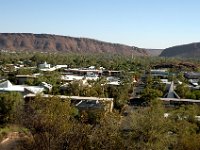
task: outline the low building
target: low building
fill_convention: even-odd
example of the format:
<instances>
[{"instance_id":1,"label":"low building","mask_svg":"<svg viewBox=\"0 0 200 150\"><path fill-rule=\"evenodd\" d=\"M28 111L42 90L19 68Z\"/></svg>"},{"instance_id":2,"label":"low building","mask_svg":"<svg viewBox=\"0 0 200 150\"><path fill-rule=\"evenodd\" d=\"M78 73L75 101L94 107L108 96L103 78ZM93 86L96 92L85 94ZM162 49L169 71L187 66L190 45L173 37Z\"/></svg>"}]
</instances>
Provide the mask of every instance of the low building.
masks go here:
<instances>
[{"instance_id":1,"label":"low building","mask_svg":"<svg viewBox=\"0 0 200 150\"><path fill-rule=\"evenodd\" d=\"M169 72L165 69L152 69L151 71L150 69L150 75L153 77L165 78L164 79L168 77L169 76Z\"/></svg>"},{"instance_id":2,"label":"low building","mask_svg":"<svg viewBox=\"0 0 200 150\"><path fill-rule=\"evenodd\" d=\"M22 94L23 95L30 94L28 93L35 94L41 93L46 89L42 86L35 86L19 85L14 85L8 80L5 81L1 83L0 84L0 93L5 92L18 92Z\"/></svg>"},{"instance_id":3,"label":"low building","mask_svg":"<svg viewBox=\"0 0 200 150\"><path fill-rule=\"evenodd\" d=\"M58 95L54 95L42 94L44 95L40 95L44 98L54 97L55 96L61 99L69 100L69 101L77 107L81 108L82 110L95 109L101 109L103 108L105 112L112 112L114 104L113 103L113 98L105 98L93 97L89 97L73 96ZM34 99L36 96L36 94L26 94L25 96L24 94L25 101L28 101Z\"/></svg>"},{"instance_id":4,"label":"low building","mask_svg":"<svg viewBox=\"0 0 200 150\"><path fill-rule=\"evenodd\" d=\"M55 68L58 69L62 69L60 68L67 69L68 65L56 65Z\"/></svg>"},{"instance_id":5,"label":"low building","mask_svg":"<svg viewBox=\"0 0 200 150\"><path fill-rule=\"evenodd\" d=\"M199 83L200 79L200 73L198 72L186 72L185 71L184 76L188 81L188 83L191 84L187 86L191 87L189 88L195 90L196 89L200 89Z\"/></svg>"},{"instance_id":6,"label":"low building","mask_svg":"<svg viewBox=\"0 0 200 150\"><path fill-rule=\"evenodd\" d=\"M61 68L65 69L69 66L65 65L56 65L52 67L51 68L51 64L47 64L46 60L43 64L39 64L38 67L39 70L42 71L56 71L54 70L63 69Z\"/></svg>"},{"instance_id":7,"label":"low building","mask_svg":"<svg viewBox=\"0 0 200 150\"><path fill-rule=\"evenodd\" d=\"M75 105L78 109L82 111L83 110L104 110L105 109L103 103L102 103L97 100L92 100L94 101L88 100L81 101L83 100L80 101L80 102Z\"/></svg>"},{"instance_id":8,"label":"low building","mask_svg":"<svg viewBox=\"0 0 200 150\"><path fill-rule=\"evenodd\" d=\"M76 80L83 80L84 76L72 75L61 75L61 80L63 81L70 82Z\"/></svg>"},{"instance_id":9,"label":"low building","mask_svg":"<svg viewBox=\"0 0 200 150\"><path fill-rule=\"evenodd\" d=\"M43 64L40 64L38 65L39 69L50 69L51 67L52 66L45 61Z\"/></svg>"},{"instance_id":10,"label":"low building","mask_svg":"<svg viewBox=\"0 0 200 150\"><path fill-rule=\"evenodd\" d=\"M101 70L98 70L90 68L91 69L85 68L75 68L73 69L67 69L63 70L65 71L61 77L62 80L65 81L83 80L85 79L88 80L95 80L99 79L100 73L101 75Z\"/></svg>"},{"instance_id":11,"label":"low building","mask_svg":"<svg viewBox=\"0 0 200 150\"><path fill-rule=\"evenodd\" d=\"M195 87L199 86L198 81L199 83L199 79L189 79L188 81L191 85Z\"/></svg>"},{"instance_id":12,"label":"low building","mask_svg":"<svg viewBox=\"0 0 200 150\"><path fill-rule=\"evenodd\" d=\"M121 73L121 71L111 70L103 70L102 75L105 76L110 76L119 77Z\"/></svg>"},{"instance_id":13,"label":"low building","mask_svg":"<svg viewBox=\"0 0 200 150\"><path fill-rule=\"evenodd\" d=\"M16 81L18 85L20 85L25 84L28 80L33 79L34 80L38 77L34 75L16 75Z\"/></svg>"},{"instance_id":14,"label":"low building","mask_svg":"<svg viewBox=\"0 0 200 150\"><path fill-rule=\"evenodd\" d=\"M100 76L102 72L102 70L87 68L74 68L72 69L71 68L63 70L66 71L63 73L67 75L71 75L86 76Z\"/></svg>"},{"instance_id":15,"label":"low building","mask_svg":"<svg viewBox=\"0 0 200 150\"><path fill-rule=\"evenodd\" d=\"M198 72L185 72L184 75L185 78L188 79L200 79L200 73Z\"/></svg>"},{"instance_id":16,"label":"low building","mask_svg":"<svg viewBox=\"0 0 200 150\"><path fill-rule=\"evenodd\" d=\"M194 105L192 104L200 105L200 100L189 99L185 99L171 98L159 98L163 103L166 107L180 107L182 105Z\"/></svg>"},{"instance_id":17,"label":"low building","mask_svg":"<svg viewBox=\"0 0 200 150\"><path fill-rule=\"evenodd\" d=\"M106 78L107 82L106 84L109 85L116 85L117 86L121 84L121 82L119 78L111 76L112 77L108 77Z\"/></svg>"}]
</instances>

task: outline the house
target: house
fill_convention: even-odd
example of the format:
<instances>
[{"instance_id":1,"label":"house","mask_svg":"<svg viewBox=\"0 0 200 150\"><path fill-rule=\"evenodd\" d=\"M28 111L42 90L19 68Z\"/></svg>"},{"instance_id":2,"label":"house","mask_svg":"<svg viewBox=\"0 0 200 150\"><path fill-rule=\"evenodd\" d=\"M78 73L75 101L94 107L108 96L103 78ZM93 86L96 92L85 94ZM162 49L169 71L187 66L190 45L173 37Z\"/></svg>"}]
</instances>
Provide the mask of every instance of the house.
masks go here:
<instances>
[{"instance_id":1,"label":"house","mask_svg":"<svg viewBox=\"0 0 200 150\"><path fill-rule=\"evenodd\" d=\"M185 72L184 75L185 78L188 79L200 79L200 73L198 72Z\"/></svg>"},{"instance_id":2,"label":"house","mask_svg":"<svg viewBox=\"0 0 200 150\"><path fill-rule=\"evenodd\" d=\"M70 69L71 68L63 70L65 71L61 77L62 80L65 81L81 80L85 80L83 79L90 80L96 80L98 79L101 72L101 70L99 70L91 68L90 69L86 68L76 68Z\"/></svg>"},{"instance_id":3,"label":"house","mask_svg":"<svg viewBox=\"0 0 200 150\"><path fill-rule=\"evenodd\" d=\"M97 69L89 68L68 68L70 69L65 69L65 74L70 75L87 76L99 76L102 71Z\"/></svg>"},{"instance_id":4,"label":"house","mask_svg":"<svg viewBox=\"0 0 200 150\"><path fill-rule=\"evenodd\" d=\"M51 65L49 64L47 64L46 60L43 64L39 64L38 68L39 66L39 69L50 69L51 67Z\"/></svg>"},{"instance_id":5,"label":"house","mask_svg":"<svg viewBox=\"0 0 200 150\"><path fill-rule=\"evenodd\" d=\"M120 79L116 77L111 77L113 76L105 78L107 79L107 84L110 85L116 85L117 86L121 84Z\"/></svg>"},{"instance_id":6,"label":"house","mask_svg":"<svg viewBox=\"0 0 200 150\"><path fill-rule=\"evenodd\" d=\"M37 78L35 75L16 75L16 80L17 84L21 85L26 83L27 80L32 79L33 79L33 80Z\"/></svg>"},{"instance_id":7,"label":"house","mask_svg":"<svg viewBox=\"0 0 200 150\"><path fill-rule=\"evenodd\" d=\"M200 78L200 73L198 72L186 72L185 71L184 76L188 81L190 85L188 86L192 89L199 89L200 88L199 84Z\"/></svg>"},{"instance_id":8,"label":"house","mask_svg":"<svg viewBox=\"0 0 200 150\"><path fill-rule=\"evenodd\" d=\"M189 79L188 81L192 86L197 87L199 84L198 85L199 79Z\"/></svg>"},{"instance_id":9,"label":"house","mask_svg":"<svg viewBox=\"0 0 200 150\"><path fill-rule=\"evenodd\" d=\"M22 94L23 95L31 93L34 94L42 93L45 89L43 86L35 86L19 85L14 85L8 80L5 81L1 83L0 84L0 93L5 92L18 92Z\"/></svg>"},{"instance_id":10,"label":"house","mask_svg":"<svg viewBox=\"0 0 200 150\"><path fill-rule=\"evenodd\" d=\"M164 79L168 77L169 76L169 72L165 69L153 69L149 71L151 72L150 73L152 77L155 77L164 78Z\"/></svg>"},{"instance_id":11,"label":"house","mask_svg":"<svg viewBox=\"0 0 200 150\"><path fill-rule=\"evenodd\" d=\"M63 81L70 82L76 80L83 80L84 76L72 75L61 75L61 80Z\"/></svg>"},{"instance_id":12,"label":"house","mask_svg":"<svg viewBox=\"0 0 200 150\"><path fill-rule=\"evenodd\" d=\"M54 71L58 69L64 68L65 69L69 66L65 65L56 65L52 67L51 68L51 64L47 64L46 60L43 64L39 64L38 67L39 70L44 71Z\"/></svg>"},{"instance_id":13,"label":"house","mask_svg":"<svg viewBox=\"0 0 200 150\"><path fill-rule=\"evenodd\" d=\"M46 60L43 64L39 64L38 67L39 70L42 71L54 71L58 68L52 67L51 69L51 64L47 64Z\"/></svg>"},{"instance_id":14,"label":"house","mask_svg":"<svg viewBox=\"0 0 200 150\"><path fill-rule=\"evenodd\" d=\"M102 75L105 76L110 76L119 77L121 73L121 71L111 70L103 70Z\"/></svg>"},{"instance_id":15,"label":"house","mask_svg":"<svg viewBox=\"0 0 200 150\"><path fill-rule=\"evenodd\" d=\"M83 100L85 101L81 100L80 102L75 105L79 110L104 110L104 106L102 102L101 104L98 100L92 100L94 101L88 100Z\"/></svg>"},{"instance_id":16,"label":"house","mask_svg":"<svg viewBox=\"0 0 200 150\"><path fill-rule=\"evenodd\" d=\"M97 109L104 109L105 112L112 112L114 104L113 101L115 99L111 98L105 98L93 97L89 97L73 96L58 95L54 95L44 94L42 95L40 95L44 98L54 97L55 96L61 99L63 99L68 100L78 108L82 109L80 110ZM23 96L26 102L27 101L34 99L36 96L36 94L27 94Z\"/></svg>"},{"instance_id":17,"label":"house","mask_svg":"<svg viewBox=\"0 0 200 150\"><path fill-rule=\"evenodd\" d=\"M182 105L192 105L193 104L200 105L200 100L189 99L185 99L171 98L159 98L163 103L165 106L166 107L178 107Z\"/></svg>"},{"instance_id":18,"label":"house","mask_svg":"<svg viewBox=\"0 0 200 150\"><path fill-rule=\"evenodd\" d=\"M57 65L52 68L61 69L67 69L68 65Z\"/></svg>"}]
</instances>

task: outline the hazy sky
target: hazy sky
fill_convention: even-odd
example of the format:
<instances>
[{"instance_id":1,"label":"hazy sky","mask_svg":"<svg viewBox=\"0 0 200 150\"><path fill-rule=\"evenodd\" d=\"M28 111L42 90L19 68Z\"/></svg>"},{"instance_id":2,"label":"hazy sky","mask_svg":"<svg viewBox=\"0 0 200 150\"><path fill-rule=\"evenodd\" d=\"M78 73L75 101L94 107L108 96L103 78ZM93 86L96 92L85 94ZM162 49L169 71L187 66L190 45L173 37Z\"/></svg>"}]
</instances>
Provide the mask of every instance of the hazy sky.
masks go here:
<instances>
[{"instance_id":1,"label":"hazy sky","mask_svg":"<svg viewBox=\"0 0 200 150\"><path fill-rule=\"evenodd\" d=\"M200 0L0 0L0 32L3 33L7 32L22 33L44 33L80 37L87 37L110 42L114 42L148 48L164 48L176 45L200 41Z\"/></svg>"}]
</instances>

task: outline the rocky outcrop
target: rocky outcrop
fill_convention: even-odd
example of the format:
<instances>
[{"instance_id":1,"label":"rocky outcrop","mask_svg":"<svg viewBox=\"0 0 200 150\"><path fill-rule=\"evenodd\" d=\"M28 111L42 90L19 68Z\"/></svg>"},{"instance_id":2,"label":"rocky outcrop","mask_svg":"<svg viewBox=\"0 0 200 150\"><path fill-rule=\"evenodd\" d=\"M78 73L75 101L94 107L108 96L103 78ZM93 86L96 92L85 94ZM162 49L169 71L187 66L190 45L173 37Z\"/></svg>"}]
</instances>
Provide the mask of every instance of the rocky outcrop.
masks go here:
<instances>
[{"instance_id":1,"label":"rocky outcrop","mask_svg":"<svg viewBox=\"0 0 200 150\"><path fill-rule=\"evenodd\" d=\"M34 51L53 52L51 51L57 52L55 51L62 52L67 52L88 53L113 53L126 55L143 56L147 56L148 52L144 49L139 48L120 44L117 44L100 41L92 39L84 38L77 38L65 36L52 35L46 34L42 34L20 33L0 33L0 49L10 50L15 51L21 50L30 51Z\"/></svg>"}]
</instances>

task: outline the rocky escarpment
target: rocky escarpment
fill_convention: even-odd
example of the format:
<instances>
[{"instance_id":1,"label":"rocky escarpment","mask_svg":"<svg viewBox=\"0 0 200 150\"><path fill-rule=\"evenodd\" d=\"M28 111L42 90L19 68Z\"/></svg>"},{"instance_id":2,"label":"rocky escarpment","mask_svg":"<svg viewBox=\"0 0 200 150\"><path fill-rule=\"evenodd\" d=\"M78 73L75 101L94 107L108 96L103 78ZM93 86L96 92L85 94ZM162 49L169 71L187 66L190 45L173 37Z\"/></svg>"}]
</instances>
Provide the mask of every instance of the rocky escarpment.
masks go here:
<instances>
[{"instance_id":1,"label":"rocky escarpment","mask_svg":"<svg viewBox=\"0 0 200 150\"><path fill-rule=\"evenodd\" d=\"M19 33L0 33L0 49L10 50L15 51L21 50L32 51L38 51L53 52L51 51L68 52L89 53L114 53L126 55L144 56L148 55L148 52L144 49L139 48L120 44L117 44L100 41L92 39L84 38L76 38L67 36L63 36L44 34Z\"/></svg>"}]
</instances>

